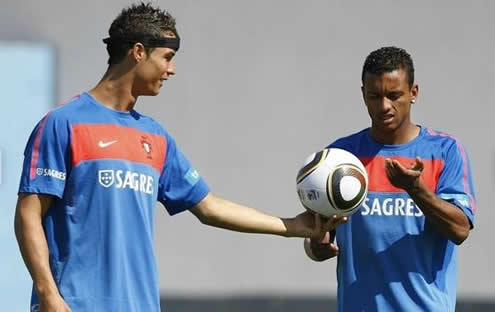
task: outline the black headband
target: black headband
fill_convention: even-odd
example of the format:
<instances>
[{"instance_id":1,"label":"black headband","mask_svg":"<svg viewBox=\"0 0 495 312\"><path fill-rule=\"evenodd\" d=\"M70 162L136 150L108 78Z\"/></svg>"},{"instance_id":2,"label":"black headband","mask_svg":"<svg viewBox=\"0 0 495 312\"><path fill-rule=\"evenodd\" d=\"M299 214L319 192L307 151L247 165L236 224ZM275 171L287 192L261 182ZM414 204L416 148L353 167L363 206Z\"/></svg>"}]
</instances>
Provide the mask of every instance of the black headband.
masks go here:
<instances>
[{"instance_id":1,"label":"black headband","mask_svg":"<svg viewBox=\"0 0 495 312\"><path fill-rule=\"evenodd\" d=\"M125 38L111 37L106 38L102 40L105 44L126 43L132 43L132 44L140 42L147 47L165 47L174 49L178 52L180 45L180 38L156 38L144 37L139 39Z\"/></svg>"}]
</instances>

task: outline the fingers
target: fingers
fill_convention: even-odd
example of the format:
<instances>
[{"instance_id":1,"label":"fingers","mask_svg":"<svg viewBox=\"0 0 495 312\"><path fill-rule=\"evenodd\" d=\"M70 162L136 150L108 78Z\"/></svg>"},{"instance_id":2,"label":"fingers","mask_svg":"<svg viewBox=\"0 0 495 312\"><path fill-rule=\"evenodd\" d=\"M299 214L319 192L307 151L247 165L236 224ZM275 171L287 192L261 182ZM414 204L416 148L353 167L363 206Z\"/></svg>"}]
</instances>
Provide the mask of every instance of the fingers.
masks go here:
<instances>
[{"instance_id":1,"label":"fingers","mask_svg":"<svg viewBox=\"0 0 495 312\"><path fill-rule=\"evenodd\" d=\"M346 223L348 221L348 217L338 217L336 214L331 217L327 218L317 213L314 213L314 228L313 226L314 231L312 237L316 241L321 243L326 239L329 234L329 232L334 230L338 225Z\"/></svg>"},{"instance_id":2,"label":"fingers","mask_svg":"<svg viewBox=\"0 0 495 312\"><path fill-rule=\"evenodd\" d=\"M336 243L330 243L328 248L330 253L330 256L337 256L339 253L339 248Z\"/></svg>"},{"instance_id":3,"label":"fingers","mask_svg":"<svg viewBox=\"0 0 495 312\"><path fill-rule=\"evenodd\" d=\"M385 161L385 169L387 176L390 179L388 180L392 180L395 174L393 166L392 160L387 158Z\"/></svg>"},{"instance_id":4,"label":"fingers","mask_svg":"<svg viewBox=\"0 0 495 312\"><path fill-rule=\"evenodd\" d=\"M326 232L322 239L319 243L323 244L327 244L331 243L330 237L331 238L330 232Z\"/></svg>"},{"instance_id":5,"label":"fingers","mask_svg":"<svg viewBox=\"0 0 495 312\"><path fill-rule=\"evenodd\" d=\"M398 175L399 174L403 174L407 171L406 170L397 160L392 160L394 159L387 158L385 161L385 167L387 175L390 178L392 178Z\"/></svg>"},{"instance_id":6,"label":"fingers","mask_svg":"<svg viewBox=\"0 0 495 312\"><path fill-rule=\"evenodd\" d=\"M424 168L424 164L420 156L416 157L414 162L411 166L407 168L402 165L399 161L392 159L387 158L385 161L385 168L387 176L391 180L400 176L411 176L416 177L420 176Z\"/></svg>"},{"instance_id":7,"label":"fingers","mask_svg":"<svg viewBox=\"0 0 495 312\"><path fill-rule=\"evenodd\" d=\"M339 253L339 249L337 244L331 243L315 243L309 239L306 238L304 241L304 249L307 256L311 259L315 261L320 262L333 257L337 256Z\"/></svg>"},{"instance_id":8,"label":"fingers","mask_svg":"<svg viewBox=\"0 0 495 312\"><path fill-rule=\"evenodd\" d=\"M407 174L408 170L419 171L421 172L424 168L424 164L422 160L419 156L417 156L414 162L411 166L407 168L403 166L400 162L394 159L387 158L385 161L385 167L387 171L393 172L394 170L399 171L405 174Z\"/></svg>"},{"instance_id":9,"label":"fingers","mask_svg":"<svg viewBox=\"0 0 495 312\"><path fill-rule=\"evenodd\" d=\"M342 224L343 224L347 223L348 219L348 217L346 216L342 217L337 217L335 220L335 226L334 228L339 225Z\"/></svg>"},{"instance_id":10,"label":"fingers","mask_svg":"<svg viewBox=\"0 0 495 312\"><path fill-rule=\"evenodd\" d=\"M400 162L396 160L392 160L392 168L402 174L407 174L407 170L409 170L403 166Z\"/></svg>"},{"instance_id":11,"label":"fingers","mask_svg":"<svg viewBox=\"0 0 495 312\"><path fill-rule=\"evenodd\" d=\"M424 164L422 160L418 155L415 160L415 164L411 167L411 170L422 172L424 168Z\"/></svg>"},{"instance_id":12,"label":"fingers","mask_svg":"<svg viewBox=\"0 0 495 312\"><path fill-rule=\"evenodd\" d=\"M392 160L390 158L386 158L385 161L385 168L387 169L392 168L393 164L392 166Z\"/></svg>"},{"instance_id":13,"label":"fingers","mask_svg":"<svg viewBox=\"0 0 495 312\"><path fill-rule=\"evenodd\" d=\"M325 229L325 232L331 231L335 229L338 225L346 223L348 220L347 216L341 217L336 216L338 215L334 215L328 219L323 225L323 229Z\"/></svg>"},{"instance_id":14,"label":"fingers","mask_svg":"<svg viewBox=\"0 0 495 312\"><path fill-rule=\"evenodd\" d=\"M315 237L316 241L320 242L324 239L325 235L325 228L323 224L322 223L322 216L318 213L314 213L314 229L316 232L316 236Z\"/></svg>"},{"instance_id":15,"label":"fingers","mask_svg":"<svg viewBox=\"0 0 495 312\"><path fill-rule=\"evenodd\" d=\"M338 255L339 253L339 248L337 244L333 242L320 242L322 243L318 243L313 247L316 253L322 256L326 259L326 258L330 258Z\"/></svg>"},{"instance_id":16,"label":"fingers","mask_svg":"<svg viewBox=\"0 0 495 312\"><path fill-rule=\"evenodd\" d=\"M322 225L322 218L320 214L318 213L313 214L315 215L315 228L317 229L321 229Z\"/></svg>"}]
</instances>

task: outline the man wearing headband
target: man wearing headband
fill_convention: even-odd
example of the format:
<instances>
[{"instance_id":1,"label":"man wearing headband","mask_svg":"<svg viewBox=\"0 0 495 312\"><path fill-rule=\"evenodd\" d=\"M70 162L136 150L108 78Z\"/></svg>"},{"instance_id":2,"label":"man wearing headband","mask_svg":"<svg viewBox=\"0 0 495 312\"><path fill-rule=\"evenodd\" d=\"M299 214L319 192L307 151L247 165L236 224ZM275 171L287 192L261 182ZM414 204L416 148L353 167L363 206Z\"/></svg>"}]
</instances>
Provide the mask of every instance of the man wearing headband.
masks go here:
<instances>
[{"instance_id":1,"label":"man wearing headband","mask_svg":"<svg viewBox=\"0 0 495 312\"><path fill-rule=\"evenodd\" d=\"M203 224L244 232L261 233L318 239L343 220L332 219L324 222L318 217L306 212L292 218L283 219L213 196L204 180L183 154L170 134L152 119L137 112L134 108L138 97L144 95L158 95L164 82L175 74L173 58L179 48L180 41L173 16L146 3L125 8L111 25L108 38L104 39L109 54L108 69L96 87L75 97L66 104L48 113L36 126L27 144L15 220L15 230L22 255L33 280L31 311L160 311L159 285L153 247L153 218L156 201L160 201L171 215L190 210Z\"/></svg>"}]
</instances>

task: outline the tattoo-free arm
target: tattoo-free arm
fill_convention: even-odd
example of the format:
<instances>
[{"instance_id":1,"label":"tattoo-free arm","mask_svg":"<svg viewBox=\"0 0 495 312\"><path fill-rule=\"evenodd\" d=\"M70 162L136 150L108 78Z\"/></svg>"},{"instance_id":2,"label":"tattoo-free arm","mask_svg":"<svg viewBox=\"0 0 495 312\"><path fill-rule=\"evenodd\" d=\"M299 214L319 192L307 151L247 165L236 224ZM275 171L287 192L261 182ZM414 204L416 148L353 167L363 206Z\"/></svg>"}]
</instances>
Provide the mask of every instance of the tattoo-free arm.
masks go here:
<instances>
[{"instance_id":1,"label":"tattoo-free arm","mask_svg":"<svg viewBox=\"0 0 495 312\"><path fill-rule=\"evenodd\" d=\"M460 208L440 198L428 189L424 183L421 182L417 185L407 190L409 195L419 207L425 216L427 221L433 225L437 231L438 231L456 244L459 245L468 237L471 226L467 217Z\"/></svg>"},{"instance_id":2,"label":"tattoo-free arm","mask_svg":"<svg viewBox=\"0 0 495 312\"><path fill-rule=\"evenodd\" d=\"M49 254L48 247L42 223L43 217L48 210L53 200L53 196L40 194L20 194L18 198L15 215L14 226L16 236L20 250L26 266L33 280L34 288L39 297L42 310L53 311L70 311L60 295L52 274L49 263Z\"/></svg>"},{"instance_id":3,"label":"tattoo-free arm","mask_svg":"<svg viewBox=\"0 0 495 312\"><path fill-rule=\"evenodd\" d=\"M421 177L424 165L421 159L418 156L415 161L411 166L407 168L400 164L397 160L387 159L385 168L389 179L394 186L404 189L414 201L424 214L427 221L434 226L436 230L455 243L459 245L468 237L471 225L467 217L460 208L440 198L426 186Z\"/></svg>"},{"instance_id":4,"label":"tattoo-free arm","mask_svg":"<svg viewBox=\"0 0 495 312\"><path fill-rule=\"evenodd\" d=\"M307 211L303 212L293 218L282 218L264 213L256 209L239 204L208 194L204 199L190 210L203 224L241 232L272 234L287 237L309 237L317 239L321 239L327 231L333 229L335 225L331 219L325 220L319 216Z\"/></svg>"}]
</instances>

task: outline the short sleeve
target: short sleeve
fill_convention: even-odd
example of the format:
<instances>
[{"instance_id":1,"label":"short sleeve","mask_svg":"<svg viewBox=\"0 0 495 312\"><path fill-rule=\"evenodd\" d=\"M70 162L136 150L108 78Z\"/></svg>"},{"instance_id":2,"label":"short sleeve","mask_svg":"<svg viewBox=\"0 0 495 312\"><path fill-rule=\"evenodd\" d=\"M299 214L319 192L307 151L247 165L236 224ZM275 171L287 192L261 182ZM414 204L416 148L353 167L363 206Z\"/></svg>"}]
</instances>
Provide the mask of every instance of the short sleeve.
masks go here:
<instances>
[{"instance_id":1,"label":"short sleeve","mask_svg":"<svg viewBox=\"0 0 495 312\"><path fill-rule=\"evenodd\" d=\"M468 218L472 227L474 223L475 201L475 196L472 178L470 162L466 151L462 145L456 140L447 150L445 157L444 168L440 175L437 187L437 195L441 198L461 208Z\"/></svg>"},{"instance_id":2,"label":"short sleeve","mask_svg":"<svg viewBox=\"0 0 495 312\"><path fill-rule=\"evenodd\" d=\"M175 141L171 138L167 138L167 154L164 168L160 177L159 182L158 200L164 205L170 215L173 215L188 209L200 202L209 192L209 188L205 181L199 174L197 170L193 167L185 156L177 147Z\"/></svg>"},{"instance_id":3,"label":"short sleeve","mask_svg":"<svg viewBox=\"0 0 495 312\"><path fill-rule=\"evenodd\" d=\"M49 113L36 125L27 143L24 153L24 159L19 189L19 193L37 193L53 195L62 198L64 193L66 180L70 169L70 137L68 124L67 120L55 117L53 113Z\"/></svg>"}]
</instances>

